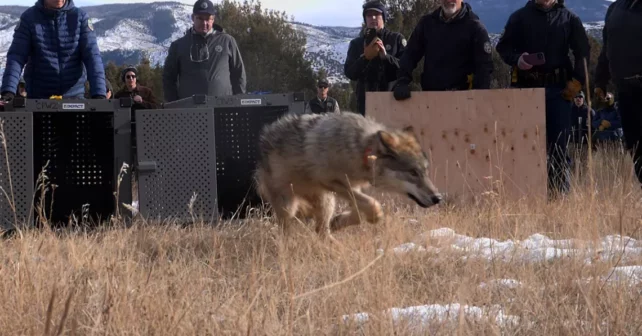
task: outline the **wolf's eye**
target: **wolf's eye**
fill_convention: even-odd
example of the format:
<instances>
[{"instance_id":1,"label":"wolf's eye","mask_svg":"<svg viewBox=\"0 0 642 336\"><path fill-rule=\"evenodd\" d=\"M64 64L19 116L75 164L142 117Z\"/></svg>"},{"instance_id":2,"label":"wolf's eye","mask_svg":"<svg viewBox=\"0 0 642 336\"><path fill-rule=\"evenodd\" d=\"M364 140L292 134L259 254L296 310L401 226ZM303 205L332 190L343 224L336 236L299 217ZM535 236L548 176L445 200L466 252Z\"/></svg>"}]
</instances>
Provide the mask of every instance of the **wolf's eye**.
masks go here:
<instances>
[{"instance_id":1,"label":"wolf's eye","mask_svg":"<svg viewBox=\"0 0 642 336\"><path fill-rule=\"evenodd\" d=\"M419 177L419 173L418 170L411 170L410 173L411 176L414 177Z\"/></svg>"}]
</instances>

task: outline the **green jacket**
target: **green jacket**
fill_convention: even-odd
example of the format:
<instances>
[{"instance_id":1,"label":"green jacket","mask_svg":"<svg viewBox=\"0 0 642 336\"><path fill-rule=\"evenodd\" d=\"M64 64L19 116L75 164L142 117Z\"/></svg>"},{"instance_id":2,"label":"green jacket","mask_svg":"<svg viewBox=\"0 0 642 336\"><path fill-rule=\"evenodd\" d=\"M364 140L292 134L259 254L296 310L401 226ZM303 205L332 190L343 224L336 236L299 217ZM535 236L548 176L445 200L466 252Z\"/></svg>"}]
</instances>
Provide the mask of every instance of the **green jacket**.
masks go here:
<instances>
[{"instance_id":1,"label":"green jacket","mask_svg":"<svg viewBox=\"0 0 642 336\"><path fill-rule=\"evenodd\" d=\"M205 94L211 96L221 96L241 94L246 93L246 75L243 61L235 39L230 35L224 32L220 26L214 25L213 31L205 36L193 32L191 27L184 36L171 43L164 65L163 78L164 100L168 102L190 97L195 94Z\"/></svg>"}]
</instances>

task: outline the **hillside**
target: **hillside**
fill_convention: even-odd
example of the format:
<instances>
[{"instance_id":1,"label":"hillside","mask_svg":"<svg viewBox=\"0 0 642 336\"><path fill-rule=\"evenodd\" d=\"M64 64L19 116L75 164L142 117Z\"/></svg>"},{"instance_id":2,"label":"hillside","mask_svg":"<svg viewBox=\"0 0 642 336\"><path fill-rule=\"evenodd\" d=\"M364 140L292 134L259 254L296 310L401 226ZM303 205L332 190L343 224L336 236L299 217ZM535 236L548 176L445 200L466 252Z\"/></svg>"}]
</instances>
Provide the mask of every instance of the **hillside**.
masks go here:
<instances>
[{"instance_id":1,"label":"hillside","mask_svg":"<svg viewBox=\"0 0 642 336\"><path fill-rule=\"evenodd\" d=\"M191 25L191 6L175 2L156 2L145 4L112 4L81 7L92 17L100 48L105 62L112 61L117 64L136 63L144 54L155 64L162 64L170 43L182 35ZM312 61L315 70L322 67L327 69L331 82L348 82L343 75L343 65L350 40L358 35L360 27L316 26L298 22L291 22L295 28L304 32L307 38L306 58ZM523 1L518 2L506 0L471 0L470 3L489 29L493 43L497 41L505 20L513 10L523 5ZM599 20L603 18L608 1L602 0L566 1L572 9L581 16L589 33L599 38L602 24ZM0 6L0 74L6 62L6 53L10 45L14 28L21 13L28 7L20 6Z\"/></svg>"}]
</instances>

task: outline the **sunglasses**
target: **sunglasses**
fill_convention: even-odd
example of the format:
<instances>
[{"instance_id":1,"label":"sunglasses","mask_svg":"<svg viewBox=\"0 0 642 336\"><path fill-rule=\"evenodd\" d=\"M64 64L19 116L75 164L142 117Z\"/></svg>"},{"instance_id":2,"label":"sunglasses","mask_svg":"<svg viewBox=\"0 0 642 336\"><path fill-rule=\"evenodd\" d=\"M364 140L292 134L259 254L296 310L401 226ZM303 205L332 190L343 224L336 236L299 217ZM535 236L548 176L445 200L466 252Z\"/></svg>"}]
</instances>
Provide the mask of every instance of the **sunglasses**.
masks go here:
<instances>
[{"instance_id":1,"label":"sunglasses","mask_svg":"<svg viewBox=\"0 0 642 336\"><path fill-rule=\"evenodd\" d=\"M126 79L136 79L136 76L134 75L126 75Z\"/></svg>"},{"instance_id":2,"label":"sunglasses","mask_svg":"<svg viewBox=\"0 0 642 336\"><path fill-rule=\"evenodd\" d=\"M318 86L318 88L323 89L328 88L328 86Z\"/></svg>"}]
</instances>

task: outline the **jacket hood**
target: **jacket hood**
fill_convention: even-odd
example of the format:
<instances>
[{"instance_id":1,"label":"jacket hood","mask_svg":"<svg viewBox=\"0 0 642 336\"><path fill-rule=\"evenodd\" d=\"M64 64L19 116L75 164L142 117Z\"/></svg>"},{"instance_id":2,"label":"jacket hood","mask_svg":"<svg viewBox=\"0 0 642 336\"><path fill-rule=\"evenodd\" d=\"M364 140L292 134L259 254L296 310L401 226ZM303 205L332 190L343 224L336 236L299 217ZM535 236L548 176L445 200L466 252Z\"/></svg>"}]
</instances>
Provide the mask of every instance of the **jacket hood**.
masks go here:
<instances>
[{"instance_id":1,"label":"jacket hood","mask_svg":"<svg viewBox=\"0 0 642 336\"><path fill-rule=\"evenodd\" d=\"M53 15L54 14L58 12L65 12L75 8L75 4L74 4L73 0L66 0L65 3L62 8L58 9L54 9L45 7L44 0L37 0L36 4L35 6L41 11L47 14Z\"/></svg>"}]
</instances>

